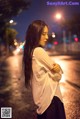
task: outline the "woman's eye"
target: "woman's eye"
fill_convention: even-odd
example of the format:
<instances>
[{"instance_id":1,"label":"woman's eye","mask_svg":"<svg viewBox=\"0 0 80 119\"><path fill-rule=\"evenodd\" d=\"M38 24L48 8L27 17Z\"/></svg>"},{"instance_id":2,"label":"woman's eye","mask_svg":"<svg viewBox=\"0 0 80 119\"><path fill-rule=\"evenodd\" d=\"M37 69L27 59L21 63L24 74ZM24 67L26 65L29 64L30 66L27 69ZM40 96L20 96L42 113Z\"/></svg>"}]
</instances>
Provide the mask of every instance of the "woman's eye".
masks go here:
<instances>
[{"instance_id":1,"label":"woman's eye","mask_svg":"<svg viewBox=\"0 0 80 119\"><path fill-rule=\"evenodd\" d=\"M44 33L42 33L42 35L47 35Z\"/></svg>"},{"instance_id":2,"label":"woman's eye","mask_svg":"<svg viewBox=\"0 0 80 119\"><path fill-rule=\"evenodd\" d=\"M44 36L49 34L47 33L42 33L43 36L44 34Z\"/></svg>"}]
</instances>

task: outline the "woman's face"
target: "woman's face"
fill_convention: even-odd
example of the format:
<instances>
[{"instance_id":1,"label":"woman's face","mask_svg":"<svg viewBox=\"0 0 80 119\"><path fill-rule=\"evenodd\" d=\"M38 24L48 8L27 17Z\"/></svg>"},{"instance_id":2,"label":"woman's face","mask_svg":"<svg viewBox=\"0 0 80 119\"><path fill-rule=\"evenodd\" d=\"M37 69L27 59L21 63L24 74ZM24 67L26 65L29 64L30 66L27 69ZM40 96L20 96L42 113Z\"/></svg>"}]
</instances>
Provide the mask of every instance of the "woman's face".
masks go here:
<instances>
[{"instance_id":1,"label":"woman's face","mask_svg":"<svg viewBox=\"0 0 80 119\"><path fill-rule=\"evenodd\" d=\"M40 42L39 44L42 46L45 46L46 42L48 39L48 28L49 27L45 26L41 35Z\"/></svg>"}]
</instances>

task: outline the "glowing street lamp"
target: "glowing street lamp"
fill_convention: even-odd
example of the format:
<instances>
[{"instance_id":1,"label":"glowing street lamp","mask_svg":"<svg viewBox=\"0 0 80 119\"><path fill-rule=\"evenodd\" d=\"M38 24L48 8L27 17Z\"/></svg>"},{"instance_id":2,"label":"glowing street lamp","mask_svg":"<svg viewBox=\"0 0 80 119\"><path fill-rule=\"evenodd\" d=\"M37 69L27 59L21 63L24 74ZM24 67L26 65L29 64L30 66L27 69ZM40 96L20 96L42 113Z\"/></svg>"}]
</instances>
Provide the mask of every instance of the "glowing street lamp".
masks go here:
<instances>
[{"instance_id":1,"label":"glowing street lamp","mask_svg":"<svg viewBox=\"0 0 80 119\"><path fill-rule=\"evenodd\" d=\"M16 25L18 23L14 22L14 20L11 20L8 22L12 25Z\"/></svg>"},{"instance_id":2,"label":"glowing street lamp","mask_svg":"<svg viewBox=\"0 0 80 119\"><path fill-rule=\"evenodd\" d=\"M61 13L57 13L55 16L56 19L59 20L62 18L62 14Z\"/></svg>"},{"instance_id":3,"label":"glowing street lamp","mask_svg":"<svg viewBox=\"0 0 80 119\"><path fill-rule=\"evenodd\" d=\"M62 13L57 12L55 15L55 19L59 24L60 26L61 22L63 22L65 20ZM66 51L66 31L65 30L61 32L63 32L63 39L64 47L64 51ZM57 42L53 43L56 45L57 45Z\"/></svg>"},{"instance_id":4,"label":"glowing street lamp","mask_svg":"<svg viewBox=\"0 0 80 119\"><path fill-rule=\"evenodd\" d=\"M52 38L55 38L56 36L54 32L52 32Z\"/></svg>"},{"instance_id":5,"label":"glowing street lamp","mask_svg":"<svg viewBox=\"0 0 80 119\"><path fill-rule=\"evenodd\" d=\"M12 20L10 20L9 23L11 24L15 21Z\"/></svg>"}]
</instances>

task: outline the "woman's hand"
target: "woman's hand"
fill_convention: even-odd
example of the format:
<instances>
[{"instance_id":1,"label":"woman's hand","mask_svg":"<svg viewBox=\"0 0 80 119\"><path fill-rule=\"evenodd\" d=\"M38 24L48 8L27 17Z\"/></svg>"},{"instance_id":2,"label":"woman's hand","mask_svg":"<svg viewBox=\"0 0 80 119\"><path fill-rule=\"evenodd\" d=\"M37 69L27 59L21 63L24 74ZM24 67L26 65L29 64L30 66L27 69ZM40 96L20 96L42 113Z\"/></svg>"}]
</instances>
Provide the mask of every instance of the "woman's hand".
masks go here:
<instances>
[{"instance_id":1,"label":"woman's hand","mask_svg":"<svg viewBox=\"0 0 80 119\"><path fill-rule=\"evenodd\" d=\"M60 81L62 77L62 75L58 73L55 73L54 76L54 80L56 81Z\"/></svg>"},{"instance_id":2,"label":"woman's hand","mask_svg":"<svg viewBox=\"0 0 80 119\"><path fill-rule=\"evenodd\" d=\"M53 66L53 70L57 73L59 73L61 70L61 68L59 64L54 64Z\"/></svg>"}]
</instances>

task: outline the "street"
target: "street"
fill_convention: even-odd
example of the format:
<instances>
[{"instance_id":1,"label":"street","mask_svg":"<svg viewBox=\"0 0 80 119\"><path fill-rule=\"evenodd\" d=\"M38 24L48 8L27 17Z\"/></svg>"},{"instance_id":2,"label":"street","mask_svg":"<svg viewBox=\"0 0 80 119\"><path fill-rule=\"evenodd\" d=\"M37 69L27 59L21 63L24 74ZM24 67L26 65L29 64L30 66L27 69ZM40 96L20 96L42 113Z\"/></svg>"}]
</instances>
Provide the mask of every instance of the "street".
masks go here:
<instances>
[{"instance_id":1,"label":"street","mask_svg":"<svg viewBox=\"0 0 80 119\"><path fill-rule=\"evenodd\" d=\"M24 79L22 78L21 77L21 67L22 61L21 63L22 56L20 55L18 56L11 56L4 60L0 62L0 108L3 107L12 107L12 119L35 119L36 117L35 111L36 107L33 102L32 97L31 91L30 88L26 89L24 85ZM66 114L67 119L80 119L80 56L66 56L62 55L64 56L51 56L52 60L55 60L55 62L59 63L62 68L64 73L60 82L60 87L62 92L63 98ZM22 79L21 81L20 78Z\"/></svg>"},{"instance_id":2,"label":"street","mask_svg":"<svg viewBox=\"0 0 80 119\"><path fill-rule=\"evenodd\" d=\"M60 64L62 68L64 73L61 81L61 89L63 96L64 102L66 113L67 119L80 119L80 105L79 107L80 103L80 57L78 56L73 57L69 56L60 56L52 58L58 63Z\"/></svg>"}]
</instances>

